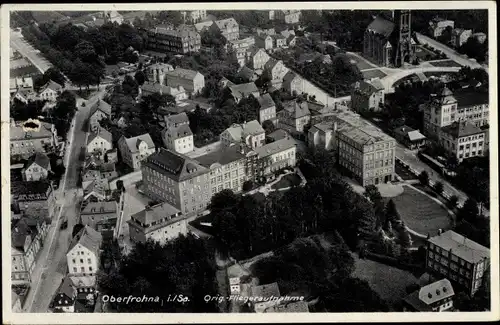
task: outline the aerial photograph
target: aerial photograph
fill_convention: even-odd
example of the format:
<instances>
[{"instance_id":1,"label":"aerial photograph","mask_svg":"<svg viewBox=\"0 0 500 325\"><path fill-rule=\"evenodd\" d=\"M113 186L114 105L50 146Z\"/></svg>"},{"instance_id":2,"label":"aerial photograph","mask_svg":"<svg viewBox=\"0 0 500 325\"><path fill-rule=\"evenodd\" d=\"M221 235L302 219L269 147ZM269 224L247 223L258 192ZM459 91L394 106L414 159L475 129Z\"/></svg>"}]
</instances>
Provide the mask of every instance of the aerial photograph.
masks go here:
<instances>
[{"instance_id":1,"label":"aerial photograph","mask_svg":"<svg viewBox=\"0 0 500 325\"><path fill-rule=\"evenodd\" d=\"M10 123L10 196L10 247L11 313L286 313L491 312L490 265L490 102L488 9L406 10L209 10L205 10L176 11L84 11L9 11L10 32L10 108L7 112Z\"/></svg>"}]
</instances>

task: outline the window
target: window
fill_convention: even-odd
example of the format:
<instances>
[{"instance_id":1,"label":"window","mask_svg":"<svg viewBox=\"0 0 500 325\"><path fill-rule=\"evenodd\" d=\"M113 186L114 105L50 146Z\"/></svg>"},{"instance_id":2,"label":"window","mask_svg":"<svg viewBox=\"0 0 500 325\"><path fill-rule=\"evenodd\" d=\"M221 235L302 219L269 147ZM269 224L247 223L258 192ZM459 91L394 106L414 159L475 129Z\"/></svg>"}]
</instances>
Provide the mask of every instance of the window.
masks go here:
<instances>
[{"instance_id":1,"label":"window","mask_svg":"<svg viewBox=\"0 0 500 325\"><path fill-rule=\"evenodd\" d=\"M92 272L93 271L92 268L93 267L89 267L89 271Z\"/></svg>"},{"instance_id":2,"label":"window","mask_svg":"<svg viewBox=\"0 0 500 325\"><path fill-rule=\"evenodd\" d=\"M77 273L75 272L77 272L77 267L73 267L73 272Z\"/></svg>"},{"instance_id":3,"label":"window","mask_svg":"<svg viewBox=\"0 0 500 325\"><path fill-rule=\"evenodd\" d=\"M88 258L88 263L91 264L91 260L92 259Z\"/></svg>"},{"instance_id":4,"label":"window","mask_svg":"<svg viewBox=\"0 0 500 325\"><path fill-rule=\"evenodd\" d=\"M84 260L82 259L80 259L80 263L84 263Z\"/></svg>"},{"instance_id":5,"label":"window","mask_svg":"<svg viewBox=\"0 0 500 325\"><path fill-rule=\"evenodd\" d=\"M73 261L71 262L76 263L76 260L74 259L71 260Z\"/></svg>"}]
</instances>

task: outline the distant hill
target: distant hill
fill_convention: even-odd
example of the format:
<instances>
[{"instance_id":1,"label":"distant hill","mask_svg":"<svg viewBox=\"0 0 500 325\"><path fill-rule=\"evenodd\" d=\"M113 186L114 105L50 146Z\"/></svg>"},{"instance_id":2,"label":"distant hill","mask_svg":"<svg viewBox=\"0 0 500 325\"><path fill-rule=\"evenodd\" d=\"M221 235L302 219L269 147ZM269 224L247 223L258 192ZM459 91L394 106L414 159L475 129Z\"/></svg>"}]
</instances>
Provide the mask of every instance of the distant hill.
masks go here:
<instances>
[{"instance_id":1,"label":"distant hill","mask_svg":"<svg viewBox=\"0 0 500 325\"><path fill-rule=\"evenodd\" d=\"M31 13L33 20L37 22L39 24L45 23L56 22L66 20L70 18L56 11L31 11Z\"/></svg>"}]
</instances>

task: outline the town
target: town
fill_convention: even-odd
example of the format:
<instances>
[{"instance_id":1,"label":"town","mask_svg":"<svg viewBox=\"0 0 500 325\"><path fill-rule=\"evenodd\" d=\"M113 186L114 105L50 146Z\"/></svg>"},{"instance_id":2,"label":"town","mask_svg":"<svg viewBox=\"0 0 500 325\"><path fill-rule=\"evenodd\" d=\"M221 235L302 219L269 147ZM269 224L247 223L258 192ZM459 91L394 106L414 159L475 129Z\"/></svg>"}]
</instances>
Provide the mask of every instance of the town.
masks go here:
<instances>
[{"instance_id":1,"label":"town","mask_svg":"<svg viewBox=\"0 0 500 325\"><path fill-rule=\"evenodd\" d=\"M198 313L436 312L490 311L490 214L488 10L218 10L162 11L50 11L10 11L10 131L11 271L12 312L24 313L105 313L109 312Z\"/></svg>"}]
</instances>

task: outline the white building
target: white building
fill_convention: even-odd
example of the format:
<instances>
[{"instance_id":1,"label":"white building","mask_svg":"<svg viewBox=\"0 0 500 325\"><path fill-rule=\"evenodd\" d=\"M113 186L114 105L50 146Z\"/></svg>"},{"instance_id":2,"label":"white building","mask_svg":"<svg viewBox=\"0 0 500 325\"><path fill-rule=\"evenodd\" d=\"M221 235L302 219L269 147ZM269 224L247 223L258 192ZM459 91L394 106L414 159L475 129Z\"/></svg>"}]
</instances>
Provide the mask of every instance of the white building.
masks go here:
<instances>
[{"instance_id":1,"label":"white building","mask_svg":"<svg viewBox=\"0 0 500 325\"><path fill-rule=\"evenodd\" d=\"M78 232L72 240L69 247L68 253L66 254L68 267L68 273L72 276L93 276L98 272L100 261L99 262L100 248L102 241L102 237L100 233L88 226L86 226Z\"/></svg>"},{"instance_id":2,"label":"white building","mask_svg":"<svg viewBox=\"0 0 500 325\"><path fill-rule=\"evenodd\" d=\"M162 137L164 144L166 148L179 153L184 154L190 152L194 150L194 143L193 134L189 126L189 120L187 114L183 112L183 113L178 114L165 117L166 124L166 128L162 131Z\"/></svg>"},{"instance_id":3,"label":"white building","mask_svg":"<svg viewBox=\"0 0 500 325\"><path fill-rule=\"evenodd\" d=\"M127 138L124 136L121 137L118 142L118 146L123 162L134 169L140 169L140 162L156 151L156 148L152 140L150 135L147 133L131 138Z\"/></svg>"},{"instance_id":4,"label":"white building","mask_svg":"<svg viewBox=\"0 0 500 325\"><path fill-rule=\"evenodd\" d=\"M472 30L468 29L457 28L452 31L452 34L451 43L457 48L461 47L464 43L466 43L468 39L472 36Z\"/></svg>"},{"instance_id":5,"label":"white building","mask_svg":"<svg viewBox=\"0 0 500 325\"><path fill-rule=\"evenodd\" d=\"M110 105L106 102L100 99L98 99L98 101L91 107L90 112L90 116L89 123L91 131L95 132L99 127L99 122L104 119L108 118L109 119L111 117L112 109Z\"/></svg>"},{"instance_id":6,"label":"white building","mask_svg":"<svg viewBox=\"0 0 500 325\"><path fill-rule=\"evenodd\" d=\"M205 86L205 77L200 73L196 71L181 68L177 68L171 71L168 71L165 73L166 77L166 86L177 87L182 86L187 92L193 95L201 93L202 90Z\"/></svg>"},{"instance_id":7,"label":"white building","mask_svg":"<svg viewBox=\"0 0 500 325\"><path fill-rule=\"evenodd\" d=\"M89 135L87 141L87 153L95 153L99 152L104 155L109 150L113 149L112 138L112 134L106 130L101 128L94 132Z\"/></svg>"},{"instance_id":8,"label":"white building","mask_svg":"<svg viewBox=\"0 0 500 325\"><path fill-rule=\"evenodd\" d=\"M56 101L57 97L61 94L63 90L63 86L51 80L41 88L39 92L39 97L41 100Z\"/></svg>"},{"instance_id":9,"label":"white building","mask_svg":"<svg viewBox=\"0 0 500 325\"><path fill-rule=\"evenodd\" d=\"M265 131L256 119L249 122L241 124L234 124L228 128L220 134L220 139L222 146L227 147L233 144L237 144L244 143L253 149L263 146L265 143Z\"/></svg>"},{"instance_id":10,"label":"white building","mask_svg":"<svg viewBox=\"0 0 500 325\"><path fill-rule=\"evenodd\" d=\"M460 162L465 159L472 157L481 156L487 151L485 131L468 121L458 121L441 129L439 141L442 147L450 154L456 157Z\"/></svg>"},{"instance_id":11,"label":"white building","mask_svg":"<svg viewBox=\"0 0 500 325\"><path fill-rule=\"evenodd\" d=\"M28 160L24 167L22 171L23 180L30 181L37 181L47 179L49 171L51 171L50 160L46 154L42 153L38 153L38 152Z\"/></svg>"}]
</instances>

